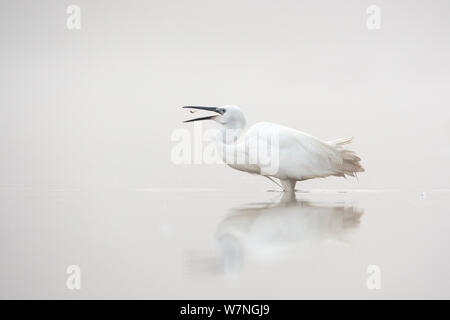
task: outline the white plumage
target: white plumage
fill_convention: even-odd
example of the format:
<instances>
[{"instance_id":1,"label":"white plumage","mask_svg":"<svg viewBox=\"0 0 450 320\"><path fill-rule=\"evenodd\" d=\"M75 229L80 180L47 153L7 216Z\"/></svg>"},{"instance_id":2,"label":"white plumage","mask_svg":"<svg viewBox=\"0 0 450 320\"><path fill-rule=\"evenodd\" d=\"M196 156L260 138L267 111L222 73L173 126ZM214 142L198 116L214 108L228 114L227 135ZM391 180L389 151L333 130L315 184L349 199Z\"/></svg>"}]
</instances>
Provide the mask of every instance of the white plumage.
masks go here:
<instances>
[{"instance_id":1,"label":"white plumage","mask_svg":"<svg viewBox=\"0 0 450 320\"><path fill-rule=\"evenodd\" d=\"M245 117L238 106L207 107L188 106L184 108L202 109L216 112L218 115L189 120L184 122L211 119L223 125L217 136L218 150L222 151L223 159L229 166L235 169L251 173L279 179L284 191L294 191L296 182L309 179L331 176L355 176L357 172L363 172L364 170L360 163L360 158L352 151L345 149L344 146L352 141L352 138L348 138L331 141L324 141L306 133L273 123L263 122L257 123L245 131ZM265 146L266 156L260 157L261 146ZM243 163L235 159L247 159ZM269 157L271 161L267 161Z\"/></svg>"}]
</instances>

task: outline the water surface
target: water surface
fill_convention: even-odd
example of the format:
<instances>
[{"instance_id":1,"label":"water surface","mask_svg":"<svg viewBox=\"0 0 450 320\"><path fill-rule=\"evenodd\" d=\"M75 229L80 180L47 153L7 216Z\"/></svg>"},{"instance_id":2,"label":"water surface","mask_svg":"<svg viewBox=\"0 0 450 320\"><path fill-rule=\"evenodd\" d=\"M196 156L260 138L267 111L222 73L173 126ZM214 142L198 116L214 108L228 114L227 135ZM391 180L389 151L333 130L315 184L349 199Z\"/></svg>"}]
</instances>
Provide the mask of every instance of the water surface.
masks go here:
<instances>
[{"instance_id":1,"label":"water surface","mask_svg":"<svg viewBox=\"0 0 450 320\"><path fill-rule=\"evenodd\" d=\"M2 212L0 225L1 245L0 298L154 298L189 299L249 298L261 299L344 298L450 298L450 253L450 192L443 190L411 191L391 190L306 190L297 192L295 199L286 199L281 193L264 191L238 192L214 189L155 189L151 188L96 190L8 187L0 191ZM66 288L66 267L73 264L81 266L83 288L71 291ZM381 289L369 290L366 284L369 275L366 269L371 265L379 266L381 273Z\"/></svg>"}]
</instances>

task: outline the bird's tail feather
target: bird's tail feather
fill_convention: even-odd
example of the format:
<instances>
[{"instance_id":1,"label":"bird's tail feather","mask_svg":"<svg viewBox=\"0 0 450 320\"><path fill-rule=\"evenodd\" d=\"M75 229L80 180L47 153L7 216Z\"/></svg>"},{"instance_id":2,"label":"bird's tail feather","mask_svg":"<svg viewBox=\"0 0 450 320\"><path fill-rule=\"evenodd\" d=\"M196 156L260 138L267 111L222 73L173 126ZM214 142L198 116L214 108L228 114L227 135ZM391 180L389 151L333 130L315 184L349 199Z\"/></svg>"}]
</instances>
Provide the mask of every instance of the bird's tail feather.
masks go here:
<instances>
[{"instance_id":1,"label":"bird's tail feather","mask_svg":"<svg viewBox=\"0 0 450 320\"><path fill-rule=\"evenodd\" d=\"M361 158L356 155L353 151L345 149L341 146L351 143L354 137L349 137L347 138L343 138L334 140L329 143L335 146L337 150L340 154L342 161L340 164L338 171L335 175L338 176L347 176L345 175L356 177L356 173L365 171L360 162Z\"/></svg>"},{"instance_id":2,"label":"bird's tail feather","mask_svg":"<svg viewBox=\"0 0 450 320\"><path fill-rule=\"evenodd\" d=\"M335 146L340 146L351 143L353 139L353 137L348 137L346 138L342 138L331 141L329 143Z\"/></svg>"},{"instance_id":3,"label":"bird's tail feather","mask_svg":"<svg viewBox=\"0 0 450 320\"><path fill-rule=\"evenodd\" d=\"M342 173L346 175L352 176L356 176L357 171L358 172L363 172L365 171L360 162L361 158L356 155L353 151L347 150L345 150L345 149L341 151L342 159L343 159L342 166Z\"/></svg>"}]
</instances>

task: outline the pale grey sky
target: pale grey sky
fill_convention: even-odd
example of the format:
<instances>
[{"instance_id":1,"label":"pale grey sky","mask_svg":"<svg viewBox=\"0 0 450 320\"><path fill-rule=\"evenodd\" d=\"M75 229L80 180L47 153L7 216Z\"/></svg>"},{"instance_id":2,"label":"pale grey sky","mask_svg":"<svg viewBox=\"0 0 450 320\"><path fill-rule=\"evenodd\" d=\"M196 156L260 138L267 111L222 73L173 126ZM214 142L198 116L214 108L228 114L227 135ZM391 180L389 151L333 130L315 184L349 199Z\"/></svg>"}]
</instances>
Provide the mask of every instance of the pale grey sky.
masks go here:
<instances>
[{"instance_id":1,"label":"pale grey sky","mask_svg":"<svg viewBox=\"0 0 450 320\"><path fill-rule=\"evenodd\" d=\"M0 180L3 186L19 185L69 187L186 187L264 189L271 185L269 181L232 170L225 166L176 166L171 163L170 152L174 144L169 138L174 129L193 126L181 123L187 116L180 106L236 104L242 108L249 124L264 120L283 124L328 140L354 135L355 141L351 147L362 157L366 172L360 175L359 181L334 178L306 182L296 187L343 188L449 188L450 136L450 63L450 26L448 1L209 1L78 1L1 1L0 16L1 69L0 80L0 145L2 149ZM82 30L67 30L66 25L66 9L69 4L79 4L82 15ZM376 3L381 9L381 30L366 29L366 7Z\"/></svg>"}]
</instances>

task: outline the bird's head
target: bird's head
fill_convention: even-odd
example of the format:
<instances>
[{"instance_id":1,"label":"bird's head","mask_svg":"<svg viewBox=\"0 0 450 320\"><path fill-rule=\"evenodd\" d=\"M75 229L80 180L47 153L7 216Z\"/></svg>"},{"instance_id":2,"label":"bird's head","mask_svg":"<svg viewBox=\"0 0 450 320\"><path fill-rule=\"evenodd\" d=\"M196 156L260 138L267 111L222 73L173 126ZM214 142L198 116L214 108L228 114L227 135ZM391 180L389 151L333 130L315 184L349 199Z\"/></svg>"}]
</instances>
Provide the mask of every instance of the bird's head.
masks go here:
<instances>
[{"instance_id":1,"label":"bird's head","mask_svg":"<svg viewBox=\"0 0 450 320\"><path fill-rule=\"evenodd\" d=\"M202 117L184 121L185 122L190 122L204 120L213 120L219 123L228 128L241 129L245 127L245 118L242 112L239 107L232 105L226 105L228 106L216 107L189 106L182 107L185 108L204 110L211 111L217 113L217 115Z\"/></svg>"}]
</instances>

